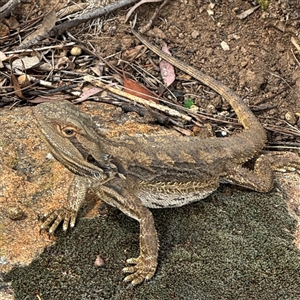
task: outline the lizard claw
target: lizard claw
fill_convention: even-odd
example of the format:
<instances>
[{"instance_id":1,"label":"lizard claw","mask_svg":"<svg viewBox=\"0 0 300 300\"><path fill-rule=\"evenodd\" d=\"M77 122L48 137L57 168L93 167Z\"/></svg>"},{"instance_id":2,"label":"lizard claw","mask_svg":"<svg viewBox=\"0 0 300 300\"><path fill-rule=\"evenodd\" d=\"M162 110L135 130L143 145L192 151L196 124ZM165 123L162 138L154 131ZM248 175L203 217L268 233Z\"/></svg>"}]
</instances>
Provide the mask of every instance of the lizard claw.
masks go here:
<instances>
[{"instance_id":1,"label":"lizard claw","mask_svg":"<svg viewBox=\"0 0 300 300\"><path fill-rule=\"evenodd\" d=\"M126 282L131 282L132 286L133 286L137 285L141 283L145 280L148 280L153 277L154 274L156 270L157 264L157 259L154 257L150 256L146 257L141 255L137 258L132 258L127 260L126 262L130 264L135 264L135 266L127 267L122 270L125 273L132 273L124 278L125 283Z\"/></svg>"},{"instance_id":2,"label":"lizard claw","mask_svg":"<svg viewBox=\"0 0 300 300\"><path fill-rule=\"evenodd\" d=\"M45 220L43 224L41 226L41 230L48 228L49 228L49 234L52 234L57 228L62 221L63 221L63 231L67 231L67 230L70 226L71 228L75 226L76 216L77 218L77 212L75 211L64 208L52 211L44 216Z\"/></svg>"}]
</instances>

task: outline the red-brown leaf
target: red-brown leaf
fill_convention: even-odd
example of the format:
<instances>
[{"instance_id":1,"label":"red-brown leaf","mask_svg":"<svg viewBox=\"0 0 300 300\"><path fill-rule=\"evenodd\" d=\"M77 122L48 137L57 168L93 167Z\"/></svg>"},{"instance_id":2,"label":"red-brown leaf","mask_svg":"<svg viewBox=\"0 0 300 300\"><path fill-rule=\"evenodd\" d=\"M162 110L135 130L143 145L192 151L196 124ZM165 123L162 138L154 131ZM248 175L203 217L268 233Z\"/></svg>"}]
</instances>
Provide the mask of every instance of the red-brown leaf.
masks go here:
<instances>
[{"instance_id":1,"label":"red-brown leaf","mask_svg":"<svg viewBox=\"0 0 300 300\"><path fill-rule=\"evenodd\" d=\"M145 87L139 83L133 80L128 78L124 75L124 91L132 95L137 96L143 99L152 101L156 103L160 103L159 102L156 98L158 97L155 94L150 91Z\"/></svg>"}]
</instances>

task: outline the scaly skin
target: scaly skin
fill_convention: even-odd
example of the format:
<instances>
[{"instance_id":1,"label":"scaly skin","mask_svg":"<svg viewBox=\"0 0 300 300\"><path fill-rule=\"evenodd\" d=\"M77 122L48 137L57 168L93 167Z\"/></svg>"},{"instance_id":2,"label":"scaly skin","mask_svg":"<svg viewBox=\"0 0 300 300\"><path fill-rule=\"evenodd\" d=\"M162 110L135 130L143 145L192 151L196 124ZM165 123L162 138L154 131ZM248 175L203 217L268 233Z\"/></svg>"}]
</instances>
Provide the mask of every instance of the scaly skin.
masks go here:
<instances>
[{"instance_id":1,"label":"scaly skin","mask_svg":"<svg viewBox=\"0 0 300 300\"><path fill-rule=\"evenodd\" d=\"M134 265L123 269L124 273L132 273L123 279L136 285L153 276L156 270L158 253L158 240L151 211L147 208L157 208L178 207L205 198L218 188L220 182L227 182L239 185L261 192L267 192L273 188L273 169L287 167L300 168L300 158L292 153L273 153L269 155L262 155L256 162L254 170L245 169L242 164L250 159L265 146L266 135L262 126L249 109L237 95L221 83L178 60L164 53L133 31L136 36L151 50L166 60L212 88L225 98L232 106L245 130L228 138L216 138L178 137L175 144L171 136L159 136L153 137L139 136L111 139L98 135L93 128L91 119L67 101L58 101L40 104L33 109L40 130L54 156L75 174L74 179L69 191L69 205L47 215L42 229L50 227L49 232L53 233L62 221L64 230L75 225L76 216L84 200L87 189L93 189L102 200L119 209L140 223L140 254L138 258L127 259L128 263Z\"/></svg>"}]
</instances>

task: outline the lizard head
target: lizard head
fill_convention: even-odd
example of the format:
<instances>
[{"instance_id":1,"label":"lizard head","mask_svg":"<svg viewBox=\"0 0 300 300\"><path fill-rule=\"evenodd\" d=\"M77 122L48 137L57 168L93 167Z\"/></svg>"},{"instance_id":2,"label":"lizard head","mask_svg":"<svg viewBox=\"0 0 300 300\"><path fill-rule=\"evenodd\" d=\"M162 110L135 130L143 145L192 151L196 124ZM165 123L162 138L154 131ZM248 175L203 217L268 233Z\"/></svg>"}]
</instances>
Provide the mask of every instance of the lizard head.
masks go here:
<instances>
[{"instance_id":1,"label":"lizard head","mask_svg":"<svg viewBox=\"0 0 300 300\"><path fill-rule=\"evenodd\" d=\"M116 166L110 162L110 157L103 150L99 141L97 134L93 128L93 123L90 117L86 114L78 110L74 105L67 101L51 101L39 105L33 108L33 112L37 120L38 126L49 146L54 157L70 170L75 173L82 176L87 176L101 180L105 180L118 172Z\"/></svg>"}]
</instances>

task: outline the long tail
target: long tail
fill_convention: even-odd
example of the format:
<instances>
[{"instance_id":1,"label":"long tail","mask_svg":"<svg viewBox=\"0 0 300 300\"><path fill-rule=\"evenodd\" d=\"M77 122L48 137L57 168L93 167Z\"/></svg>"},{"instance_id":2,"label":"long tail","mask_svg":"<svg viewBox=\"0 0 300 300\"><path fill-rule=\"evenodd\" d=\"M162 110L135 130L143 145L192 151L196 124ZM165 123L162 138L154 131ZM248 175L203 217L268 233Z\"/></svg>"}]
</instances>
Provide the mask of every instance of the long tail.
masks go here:
<instances>
[{"instance_id":1,"label":"long tail","mask_svg":"<svg viewBox=\"0 0 300 300\"><path fill-rule=\"evenodd\" d=\"M149 42L138 33L135 30L131 29L132 33L148 48L163 59L175 66L206 85L214 90L229 102L236 114L239 120L247 132L252 139L252 143L254 146L253 152L263 148L266 142L266 134L264 128L248 107L238 95L236 94L229 88L222 83L194 68L166 53L161 50ZM251 151L249 148L248 150L250 153Z\"/></svg>"}]
</instances>

